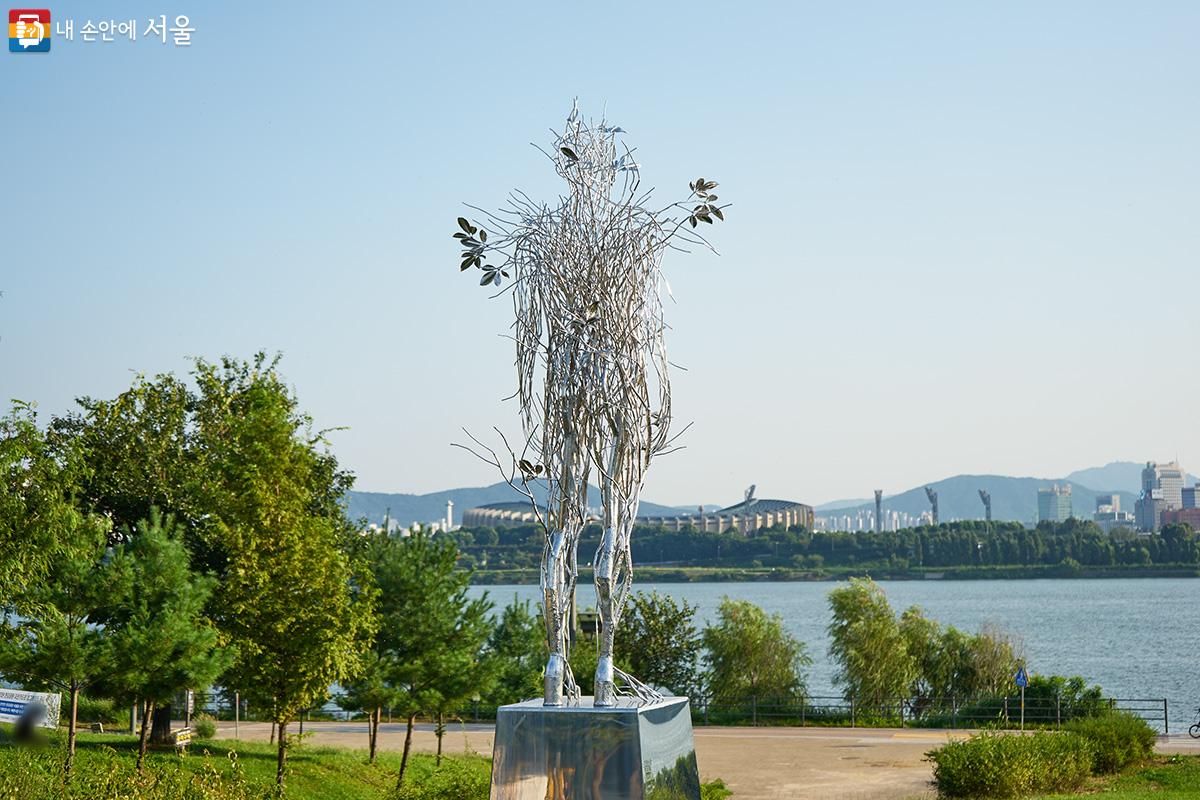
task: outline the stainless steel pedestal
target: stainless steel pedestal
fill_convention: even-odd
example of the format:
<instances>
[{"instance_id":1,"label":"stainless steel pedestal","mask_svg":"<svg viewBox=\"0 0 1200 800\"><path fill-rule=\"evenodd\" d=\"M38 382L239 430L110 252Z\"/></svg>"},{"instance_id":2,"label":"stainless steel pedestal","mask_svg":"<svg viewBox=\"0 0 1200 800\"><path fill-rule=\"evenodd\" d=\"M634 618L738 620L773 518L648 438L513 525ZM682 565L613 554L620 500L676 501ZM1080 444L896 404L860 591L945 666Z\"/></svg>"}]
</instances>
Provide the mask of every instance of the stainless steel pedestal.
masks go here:
<instances>
[{"instance_id":1,"label":"stainless steel pedestal","mask_svg":"<svg viewBox=\"0 0 1200 800\"><path fill-rule=\"evenodd\" d=\"M546 708L539 699L501 707L498 712L490 800L699 800L700 792L688 698L674 697L652 705L594 708L591 697L584 697L578 705Z\"/></svg>"}]
</instances>

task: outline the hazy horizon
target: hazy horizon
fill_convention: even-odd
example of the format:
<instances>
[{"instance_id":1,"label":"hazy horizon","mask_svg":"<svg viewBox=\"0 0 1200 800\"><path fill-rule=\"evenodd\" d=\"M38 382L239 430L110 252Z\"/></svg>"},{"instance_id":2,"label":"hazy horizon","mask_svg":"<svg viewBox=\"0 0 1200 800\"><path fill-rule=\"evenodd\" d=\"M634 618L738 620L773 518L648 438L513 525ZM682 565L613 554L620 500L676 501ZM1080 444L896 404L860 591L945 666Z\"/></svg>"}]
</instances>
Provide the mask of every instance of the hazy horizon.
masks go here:
<instances>
[{"instance_id":1,"label":"hazy horizon","mask_svg":"<svg viewBox=\"0 0 1200 800\"><path fill-rule=\"evenodd\" d=\"M212 3L172 6L143 2L56 3L53 19L75 18L77 38L37 55L4 54L10 187L0 202L9 242L0 277L0 396L36 402L44 415L69 411L76 395L114 396L139 372L188 371L187 357L283 352L282 369L319 427L349 426L331 439L360 490L420 493L496 482L495 471L450 444L470 431L516 430L511 343L504 338L511 308L459 273L452 230L465 201L492 209L515 187L547 200L559 191L538 151L578 96L583 112L623 126L658 200L675 199L698 174L719 181L729 220L711 233L721 256L670 253L663 265L677 302L668 305L676 412L686 449L655 461L643 496L667 505L739 499L742 489L819 504L971 473L1057 477L1117 460L1172 460L1200 473L1196 370L1187 366L1197 334L1200 109L1194 104L1200 7L1193 4L909 4L607 5L606 13L552 4L423 6L371 3L354 6L352 36L330 36L348 21L330 7ZM187 13L196 29L190 49L150 40L82 43L77 29L84 19L146 17Z\"/></svg>"}]
</instances>

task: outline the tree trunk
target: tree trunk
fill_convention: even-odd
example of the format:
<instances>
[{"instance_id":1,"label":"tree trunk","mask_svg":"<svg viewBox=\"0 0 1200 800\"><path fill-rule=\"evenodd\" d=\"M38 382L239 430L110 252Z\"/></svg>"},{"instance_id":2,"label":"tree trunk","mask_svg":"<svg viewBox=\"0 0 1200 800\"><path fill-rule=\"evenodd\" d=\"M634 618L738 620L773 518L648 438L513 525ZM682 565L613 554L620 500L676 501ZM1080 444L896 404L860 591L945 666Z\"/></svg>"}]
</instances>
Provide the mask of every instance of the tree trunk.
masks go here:
<instances>
[{"instance_id":1,"label":"tree trunk","mask_svg":"<svg viewBox=\"0 0 1200 800\"><path fill-rule=\"evenodd\" d=\"M161 745L169 744L171 740L171 729L172 707L168 704L155 704L152 719L150 738L151 743Z\"/></svg>"},{"instance_id":2,"label":"tree trunk","mask_svg":"<svg viewBox=\"0 0 1200 800\"><path fill-rule=\"evenodd\" d=\"M272 744L274 744L276 740L276 723L272 720L271 727L270 740L268 741Z\"/></svg>"},{"instance_id":3,"label":"tree trunk","mask_svg":"<svg viewBox=\"0 0 1200 800\"><path fill-rule=\"evenodd\" d=\"M369 737L370 763L376 763L377 746L379 726L382 713L382 708L378 707L371 713L369 724Z\"/></svg>"},{"instance_id":4,"label":"tree trunk","mask_svg":"<svg viewBox=\"0 0 1200 800\"><path fill-rule=\"evenodd\" d=\"M276 781L281 797L283 793L286 758L286 733L287 721L278 722L277 777Z\"/></svg>"},{"instance_id":5,"label":"tree trunk","mask_svg":"<svg viewBox=\"0 0 1200 800\"><path fill-rule=\"evenodd\" d=\"M435 732L437 739L437 749L435 765L440 767L442 756L442 748L445 729L443 712L439 711L437 715L437 720Z\"/></svg>"},{"instance_id":6,"label":"tree trunk","mask_svg":"<svg viewBox=\"0 0 1200 800\"><path fill-rule=\"evenodd\" d=\"M151 701L146 701L143 714L142 727L140 735L138 756L137 761L137 768L140 773L143 769L144 761L148 746L151 723L151 717L154 710L154 705Z\"/></svg>"},{"instance_id":7,"label":"tree trunk","mask_svg":"<svg viewBox=\"0 0 1200 800\"><path fill-rule=\"evenodd\" d=\"M413 712L408 715L407 723L406 736L403 751L402 759L397 782L397 790L401 786L406 769L411 747L412 737L416 713Z\"/></svg>"},{"instance_id":8,"label":"tree trunk","mask_svg":"<svg viewBox=\"0 0 1200 800\"><path fill-rule=\"evenodd\" d=\"M76 727L78 704L80 689L79 683L72 681L70 688L69 719L68 744L68 753L64 768L64 772L69 775L72 771L75 752L76 740Z\"/></svg>"}]
</instances>

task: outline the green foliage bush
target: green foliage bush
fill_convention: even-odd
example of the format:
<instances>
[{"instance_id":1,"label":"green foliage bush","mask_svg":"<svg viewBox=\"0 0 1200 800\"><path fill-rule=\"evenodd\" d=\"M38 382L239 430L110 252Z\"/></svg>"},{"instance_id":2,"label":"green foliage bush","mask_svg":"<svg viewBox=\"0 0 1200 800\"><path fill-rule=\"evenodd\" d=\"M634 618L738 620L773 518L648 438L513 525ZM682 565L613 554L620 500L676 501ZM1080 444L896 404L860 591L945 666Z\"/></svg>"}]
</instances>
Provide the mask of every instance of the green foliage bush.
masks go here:
<instances>
[{"instance_id":1,"label":"green foliage bush","mask_svg":"<svg viewBox=\"0 0 1200 800\"><path fill-rule=\"evenodd\" d=\"M701 800L723 800L734 795L732 791L728 789L722 780L717 779L701 785Z\"/></svg>"},{"instance_id":2,"label":"green foliage bush","mask_svg":"<svg viewBox=\"0 0 1200 800\"><path fill-rule=\"evenodd\" d=\"M1063 728L1088 740L1093 747L1095 759L1094 770L1099 774L1116 773L1133 764L1144 762L1152 756L1157 734L1142 718L1128 713L1116 712L1100 716L1076 719L1067 723Z\"/></svg>"},{"instance_id":3,"label":"green foliage bush","mask_svg":"<svg viewBox=\"0 0 1200 800\"><path fill-rule=\"evenodd\" d=\"M216 720L212 715L205 713L198 713L191 719L191 727L196 737L200 739L211 739L215 737L216 733Z\"/></svg>"},{"instance_id":4,"label":"green foliage bush","mask_svg":"<svg viewBox=\"0 0 1200 800\"><path fill-rule=\"evenodd\" d=\"M447 759L438 767L424 777L411 776L393 796L395 800L488 800L490 789L490 775L477 765L454 759Z\"/></svg>"},{"instance_id":5,"label":"green foliage bush","mask_svg":"<svg viewBox=\"0 0 1200 800\"><path fill-rule=\"evenodd\" d=\"M0 784L0 800L152 800L265 800L273 796L273 787L256 786L247 781L236 764L208 759L197 773L187 769L178 762L158 761L149 764L144 773L138 773L133 759L107 748L81 750L77 756L73 773L69 780L64 780L64 753L58 749L46 749L7 747L0 750L0 763L4 776Z\"/></svg>"},{"instance_id":6,"label":"green foliage bush","mask_svg":"<svg viewBox=\"0 0 1200 800\"><path fill-rule=\"evenodd\" d=\"M109 726L127 728L129 723L129 708L119 706L113 699L92 697L80 694L77 712L77 722L82 725L98 722L104 724L107 730ZM64 716L69 713L66 696L64 696L62 710Z\"/></svg>"},{"instance_id":7,"label":"green foliage bush","mask_svg":"<svg viewBox=\"0 0 1200 800\"><path fill-rule=\"evenodd\" d=\"M1064 732L1039 732L1031 735L984 733L962 741L954 741L926 755L934 764L934 776L939 796L959 798L1014 798L1036 793L1067 791L1078 788L1091 774L1094 762L1093 743L1076 733Z\"/></svg>"}]
</instances>

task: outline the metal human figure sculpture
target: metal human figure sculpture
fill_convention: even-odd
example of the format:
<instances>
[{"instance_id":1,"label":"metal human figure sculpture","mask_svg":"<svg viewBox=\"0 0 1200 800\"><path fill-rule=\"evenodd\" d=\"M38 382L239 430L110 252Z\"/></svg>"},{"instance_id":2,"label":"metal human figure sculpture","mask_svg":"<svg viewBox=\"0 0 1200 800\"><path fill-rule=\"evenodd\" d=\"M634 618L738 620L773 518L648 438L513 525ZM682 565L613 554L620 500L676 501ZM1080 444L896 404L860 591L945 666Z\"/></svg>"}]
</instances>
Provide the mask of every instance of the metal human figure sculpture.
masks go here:
<instances>
[{"instance_id":1,"label":"metal human figure sculpture","mask_svg":"<svg viewBox=\"0 0 1200 800\"><path fill-rule=\"evenodd\" d=\"M633 577L630 540L646 473L654 456L670 450L671 397L663 322L661 258L668 247L684 250L688 244L710 247L695 228L725 218L712 190L718 185L701 177L691 183L688 198L656 211L645 208L651 192L642 190L633 151L618 142L623 129L583 120L575 107L546 155L568 188L553 207L535 202L521 191L510 193L507 207L494 213L471 206L482 219L458 219L463 269L480 269L482 286L501 287L513 297L518 390L524 441L518 454L500 434L508 453L506 460L473 436L471 451L498 467L512 486L529 498L545 539L540 579L549 656L544 675L544 704L557 706L580 696L568 664L570 623L578 572L578 539L590 517L587 488L593 475L599 487L601 541L592 561L600 622L594 705L611 706L623 695L647 702L659 695L613 665L613 642ZM546 495L544 508L537 500L540 491Z\"/></svg>"}]
</instances>

